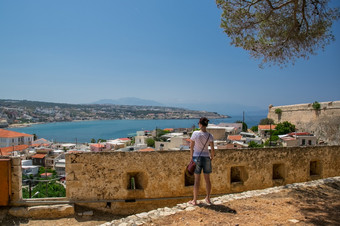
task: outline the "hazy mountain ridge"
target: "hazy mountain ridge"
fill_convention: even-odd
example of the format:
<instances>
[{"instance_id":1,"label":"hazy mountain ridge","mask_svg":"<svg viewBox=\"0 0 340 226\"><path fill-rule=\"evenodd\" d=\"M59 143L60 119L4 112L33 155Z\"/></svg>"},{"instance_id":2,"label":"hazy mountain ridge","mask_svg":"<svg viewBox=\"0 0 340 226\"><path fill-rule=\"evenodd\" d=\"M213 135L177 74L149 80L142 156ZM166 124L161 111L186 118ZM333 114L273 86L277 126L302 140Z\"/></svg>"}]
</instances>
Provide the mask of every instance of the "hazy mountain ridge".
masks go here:
<instances>
[{"instance_id":1,"label":"hazy mountain ridge","mask_svg":"<svg viewBox=\"0 0 340 226\"><path fill-rule=\"evenodd\" d=\"M38 101L16 100L0 100L0 119L6 120L8 124L21 123L53 122L81 120L105 120L128 119L190 119L199 118L204 116L210 118L226 118L230 116L220 114L213 112L191 110L175 107L153 106L124 105L102 104L81 104L83 105L43 102Z\"/></svg>"},{"instance_id":2,"label":"hazy mountain ridge","mask_svg":"<svg viewBox=\"0 0 340 226\"><path fill-rule=\"evenodd\" d=\"M91 104L104 104L123 105L127 105L144 106L163 106L165 105L156 101L143 99L138 98L134 97L125 97L127 98L111 99L102 99L94 102Z\"/></svg>"}]
</instances>

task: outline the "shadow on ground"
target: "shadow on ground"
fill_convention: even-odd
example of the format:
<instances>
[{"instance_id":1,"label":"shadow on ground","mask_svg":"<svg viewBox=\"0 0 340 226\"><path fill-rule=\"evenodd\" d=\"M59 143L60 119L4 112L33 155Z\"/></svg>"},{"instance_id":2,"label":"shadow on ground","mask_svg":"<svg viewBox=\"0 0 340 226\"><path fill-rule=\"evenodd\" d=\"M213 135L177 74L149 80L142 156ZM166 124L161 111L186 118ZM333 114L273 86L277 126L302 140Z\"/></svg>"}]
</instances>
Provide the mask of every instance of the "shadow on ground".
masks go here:
<instances>
[{"instance_id":1,"label":"shadow on ground","mask_svg":"<svg viewBox=\"0 0 340 226\"><path fill-rule=\"evenodd\" d=\"M309 188L297 189L290 192L298 203L301 212L305 217L305 222L315 225L340 225L339 221L340 211L340 182L335 183L331 183L323 185L321 190L319 185L317 188ZM332 205L329 204L332 203Z\"/></svg>"},{"instance_id":2,"label":"shadow on ground","mask_svg":"<svg viewBox=\"0 0 340 226\"><path fill-rule=\"evenodd\" d=\"M230 213L235 214L237 213L236 210L235 210L223 205L210 205L202 204L198 204L199 207L211 210L218 212L225 213Z\"/></svg>"}]
</instances>

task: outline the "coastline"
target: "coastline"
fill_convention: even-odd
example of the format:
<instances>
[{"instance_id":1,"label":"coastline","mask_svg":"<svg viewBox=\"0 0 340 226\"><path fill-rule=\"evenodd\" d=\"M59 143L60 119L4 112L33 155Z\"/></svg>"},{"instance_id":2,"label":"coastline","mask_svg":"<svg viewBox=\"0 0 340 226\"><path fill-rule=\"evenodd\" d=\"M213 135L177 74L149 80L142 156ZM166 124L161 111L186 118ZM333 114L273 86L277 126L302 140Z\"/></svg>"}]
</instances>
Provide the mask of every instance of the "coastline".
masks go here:
<instances>
[{"instance_id":1,"label":"coastline","mask_svg":"<svg viewBox=\"0 0 340 226\"><path fill-rule=\"evenodd\" d=\"M21 128L30 127L34 125L45 124L61 122L79 122L90 121L94 121L113 120L177 120L196 119L200 119L198 118L171 118L157 119L139 118L128 118L124 119L96 119L80 120L62 121L43 122L31 123L22 123L24 124L17 123L13 124L9 124L7 128ZM223 115L223 117L213 117L210 119L221 119L232 118L231 116L227 115Z\"/></svg>"},{"instance_id":2,"label":"coastline","mask_svg":"<svg viewBox=\"0 0 340 226\"><path fill-rule=\"evenodd\" d=\"M32 125L45 124L47 123L44 122L40 122L36 123L26 123L22 124L18 123L14 124L8 124L10 125L6 128L18 128L31 127Z\"/></svg>"}]
</instances>

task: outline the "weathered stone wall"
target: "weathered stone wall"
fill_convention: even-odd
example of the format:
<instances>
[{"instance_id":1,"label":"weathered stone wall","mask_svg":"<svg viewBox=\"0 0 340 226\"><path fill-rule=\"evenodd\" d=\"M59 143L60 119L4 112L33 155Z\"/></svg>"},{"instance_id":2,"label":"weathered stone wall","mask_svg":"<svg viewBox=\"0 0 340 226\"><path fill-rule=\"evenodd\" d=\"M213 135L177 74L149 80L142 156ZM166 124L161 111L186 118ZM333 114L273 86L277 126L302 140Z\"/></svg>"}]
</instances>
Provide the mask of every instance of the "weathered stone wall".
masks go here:
<instances>
[{"instance_id":1,"label":"weathered stone wall","mask_svg":"<svg viewBox=\"0 0 340 226\"><path fill-rule=\"evenodd\" d=\"M129 214L153 209L158 207L171 205L189 198L192 194L193 187L189 185L191 180L186 180L185 171L186 166L190 159L189 151L162 151L157 152L111 152L89 153L74 153L66 155L67 193L67 198L78 203L94 207L117 214ZM213 172L211 176L213 194L224 194L264 188L298 182L302 182L322 178L340 176L340 146L321 146L319 147L278 148L231 150L218 150L213 161ZM136 180L136 189L132 191L130 181L132 175ZM201 196L205 194L203 175L200 191ZM182 196L181 200L167 199ZM88 202L93 204L84 204Z\"/></svg>"},{"instance_id":2,"label":"weathered stone wall","mask_svg":"<svg viewBox=\"0 0 340 226\"><path fill-rule=\"evenodd\" d=\"M281 106L269 106L268 115L267 117L273 119L276 124L281 122L288 121L296 126L299 132L309 132L314 134L320 139L326 142L331 145L340 145L340 101L335 101L331 102L320 102L320 110L314 110L311 104L304 104ZM276 114L275 111L278 108L282 110L282 114Z\"/></svg>"},{"instance_id":3,"label":"weathered stone wall","mask_svg":"<svg viewBox=\"0 0 340 226\"><path fill-rule=\"evenodd\" d=\"M12 189L11 196L11 202L16 202L20 200L22 200L22 176L21 161L20 157L12 157L11 160L11 191Z\"/></svg>"}]
</instances>

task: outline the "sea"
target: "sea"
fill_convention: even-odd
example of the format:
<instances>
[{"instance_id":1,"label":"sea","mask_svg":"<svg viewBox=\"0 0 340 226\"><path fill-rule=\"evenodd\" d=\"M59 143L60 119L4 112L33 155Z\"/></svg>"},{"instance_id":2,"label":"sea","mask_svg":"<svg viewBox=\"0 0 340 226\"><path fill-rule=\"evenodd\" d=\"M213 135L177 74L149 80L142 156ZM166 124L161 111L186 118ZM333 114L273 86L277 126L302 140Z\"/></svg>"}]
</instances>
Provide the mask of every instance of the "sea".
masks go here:
<instances>
[{"instance_id":1,"label":"sea","mask_svg":"<svg viewBox=\"0 0 340 226\"><path fill-rule=\"evenodd\" d=\"M109 120L87 121L60 122L41 124L35 124L28 127L14 128L10 128L9 130L30 134L36 134L38 138L44 138L50 141L66 143L89 143L92 138L96 140L101 139L107 140L135 136L137 131L150 131L157 128L161 129L170 128L183 128L198 127L198 119L169 119L165 120ZM249 128L258 124L261 119L266 118L266 115L258 115L254 116L245 116L245 122ZM243 116L231 116L230 118L216 119L211 119L209 124L232 123L238 120L243 120Z\"/></svg>"}]
</instances>

